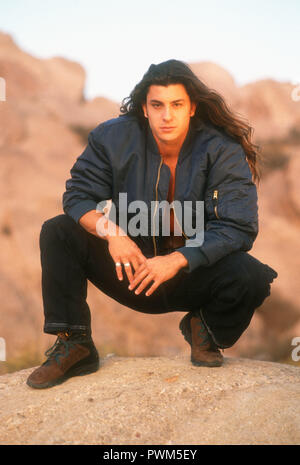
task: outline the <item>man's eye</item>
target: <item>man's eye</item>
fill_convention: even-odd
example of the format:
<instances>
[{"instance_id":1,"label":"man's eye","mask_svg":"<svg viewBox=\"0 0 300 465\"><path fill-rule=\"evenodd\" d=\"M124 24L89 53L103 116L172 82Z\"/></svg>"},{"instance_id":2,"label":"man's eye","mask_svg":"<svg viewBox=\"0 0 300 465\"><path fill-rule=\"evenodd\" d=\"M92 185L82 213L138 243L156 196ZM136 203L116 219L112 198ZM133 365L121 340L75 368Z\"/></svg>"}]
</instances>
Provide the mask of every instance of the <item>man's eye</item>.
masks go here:
<instances>
[{"instance_id":1,"label":"man's eye","mask_svg":"<svg viewBox=\"0 0 300 465\"><path fill-rule=\"evenodd\" d=\"M154 103L151 105L155 108L157 108L161 105L157 103Z\"/></svg>"},{"instance_id":2,"label":"man's eye","mask_svg":"<svg viewBox=\"0 0 300 465\"><path fill-rule=\"evenodd\" d=\"M180 103L175 103L174 106L176 107L180 107L183 105Z\"/></svg>"}]
</instances>

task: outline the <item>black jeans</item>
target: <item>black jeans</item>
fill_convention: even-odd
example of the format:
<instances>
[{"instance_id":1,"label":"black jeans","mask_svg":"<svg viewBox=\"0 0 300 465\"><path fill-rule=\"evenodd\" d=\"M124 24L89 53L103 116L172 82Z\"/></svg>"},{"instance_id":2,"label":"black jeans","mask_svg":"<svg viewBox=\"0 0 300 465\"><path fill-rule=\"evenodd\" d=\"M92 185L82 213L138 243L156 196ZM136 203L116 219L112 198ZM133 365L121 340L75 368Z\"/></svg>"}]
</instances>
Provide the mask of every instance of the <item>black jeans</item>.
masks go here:
<instances>
[{"instance_id":1,"label":"black jeans","mask_svg":"<svg viewBox=\"0 0 300 465\"><path fill-rule=\"evenodd\" d=\"M123 282L117 279L115 265L109 252L107 242L89 233L66 214L61 214L44 222L40 234L40 243L42 274L42 292L45 320L44 333L56 334L60 331L75 330L91 332L91 318L89 306L86 301L87 295L87 280L93 283L97 288L123 305L144 313L158 314L175 311L194 312L201 312L202 317L216 344L222 348L231 347L249 325L255 309L261 305L270 292L270 284L277 275L273 269L244 252L234 252L209 267L199 267L189 274L181 270L176 276L160 285L150 297L145 297L145 290L138 296L128 289L128 278L123 270Z\"/></svg>"}]
</instances>

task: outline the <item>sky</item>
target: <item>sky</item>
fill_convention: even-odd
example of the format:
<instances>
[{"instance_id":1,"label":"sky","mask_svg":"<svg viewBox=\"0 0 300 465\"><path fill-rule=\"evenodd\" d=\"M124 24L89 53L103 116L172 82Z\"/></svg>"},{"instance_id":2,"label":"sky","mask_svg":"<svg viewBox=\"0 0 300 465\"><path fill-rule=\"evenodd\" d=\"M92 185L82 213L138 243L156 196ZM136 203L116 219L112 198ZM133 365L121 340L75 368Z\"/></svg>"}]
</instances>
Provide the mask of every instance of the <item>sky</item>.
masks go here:
<instances>
[{"instance_id":1,"label":"sky","mask_svg":"<svg viewBox=\"0 0 300 465\"><path fill-rule=\"evenodd\" d=\"M98 96L103 96L118 102L129 95L134 86L141 80L151 63L158 63L173 58L189 63L208 61L216 63L226 69L240 86L258 79L270 78L300 84L299 32L300 28L300 0L147 0L53 0L49 1L33 0L0 0L0 31L10 34L18 45L25 51L38 58L61 56L80 63L86 70L85 98L89 99Z\"/></svg>"}]
</instances>

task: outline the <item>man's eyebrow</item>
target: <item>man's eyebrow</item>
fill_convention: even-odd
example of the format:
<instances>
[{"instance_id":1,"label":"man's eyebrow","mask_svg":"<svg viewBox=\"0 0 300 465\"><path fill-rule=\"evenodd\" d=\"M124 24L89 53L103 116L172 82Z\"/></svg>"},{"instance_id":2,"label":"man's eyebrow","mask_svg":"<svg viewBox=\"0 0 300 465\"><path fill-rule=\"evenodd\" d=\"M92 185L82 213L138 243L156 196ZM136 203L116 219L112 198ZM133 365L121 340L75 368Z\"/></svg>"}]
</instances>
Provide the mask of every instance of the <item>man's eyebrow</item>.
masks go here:
<instances>
[{"instance_id":1,"label":"man's eyebrow","mask_svg":"<svg viewBox=\"0 0 300 465\"><path fill-rule=\"evenodd\" d=\"M151 98L150 103L163 103L163 102L156 99L152 99ZM171 102L172 103L177 103L182 102L185 100L182 98L180 99L178 99Z\"/></svg>"}]
</instances>

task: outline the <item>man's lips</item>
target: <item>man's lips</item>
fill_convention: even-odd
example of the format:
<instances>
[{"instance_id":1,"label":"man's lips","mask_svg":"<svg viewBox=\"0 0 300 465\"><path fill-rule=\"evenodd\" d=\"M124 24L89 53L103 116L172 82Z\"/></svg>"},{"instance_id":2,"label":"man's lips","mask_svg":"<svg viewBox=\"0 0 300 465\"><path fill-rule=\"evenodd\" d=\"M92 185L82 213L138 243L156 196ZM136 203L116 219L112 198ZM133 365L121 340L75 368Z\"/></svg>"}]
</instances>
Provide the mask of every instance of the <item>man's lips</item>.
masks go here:
<instances>
[{"instance_id":1,"label":"man's lips","mask_svg":"<svg viewBox=\"0 0 300 465\"><path fill-rule=\"evenodd\" d=\"M159 129L164 130L172 130L176 128L174 127L162 127Z\"/></svg>"}]
</instances>

